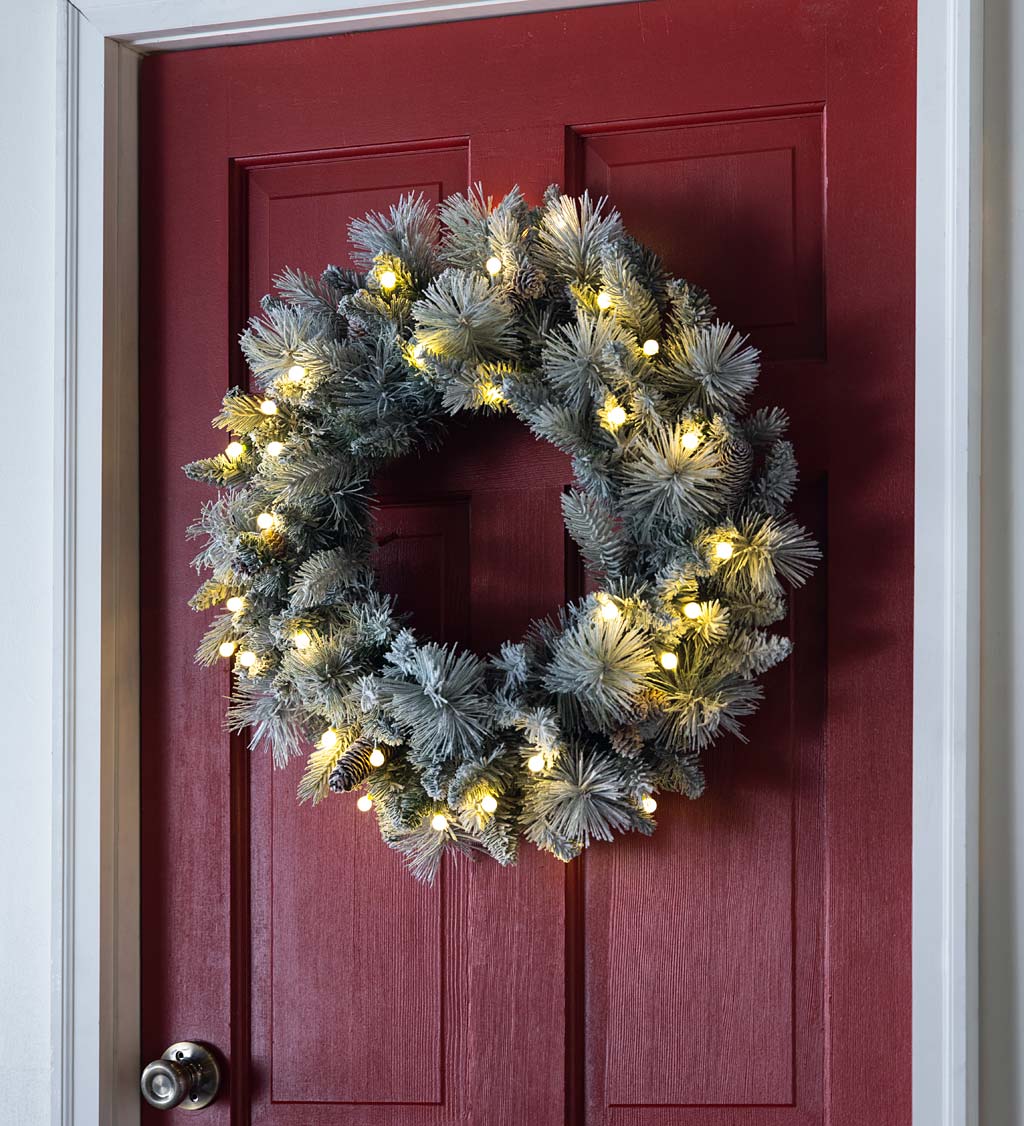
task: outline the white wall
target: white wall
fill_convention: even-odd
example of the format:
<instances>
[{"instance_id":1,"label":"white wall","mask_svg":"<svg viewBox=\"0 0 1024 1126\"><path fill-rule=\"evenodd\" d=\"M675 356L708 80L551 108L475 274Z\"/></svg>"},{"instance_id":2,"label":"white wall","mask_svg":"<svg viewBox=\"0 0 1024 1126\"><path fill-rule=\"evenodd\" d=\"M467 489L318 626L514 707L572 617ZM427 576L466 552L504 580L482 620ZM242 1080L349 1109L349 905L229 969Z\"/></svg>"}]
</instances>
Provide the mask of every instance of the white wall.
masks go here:
<instances>
[{"instance_id":1,"label":"white wall","mask_svg":"<svg viewBox=\"0 0 1024 1126\"><path fill-rule=\"evenodd\" d=\"M984 260L982 585L983 599L981 814L981 1097L983 1126L1020 1126L1024 1121L1024 976L1024 612L1024 222L1024 6L1016 0L987 0L985 14Z\"/></svg>"},{"instance_id":2,"label":"white wall","mask_svg":"<svg viewBox=\"0 0 1024 1126\"><path fill-rule=\"evenodd\" d=\"M55 223L56 11L53 0L2 0L0 20L0 334L5 356L0 381L4 402L0 463L0 587L4 592L0 624L0 896L0 1124L35 1126L49 1121L50 1094L51 722L53 392Z\"/></svg>"}]
</instances>

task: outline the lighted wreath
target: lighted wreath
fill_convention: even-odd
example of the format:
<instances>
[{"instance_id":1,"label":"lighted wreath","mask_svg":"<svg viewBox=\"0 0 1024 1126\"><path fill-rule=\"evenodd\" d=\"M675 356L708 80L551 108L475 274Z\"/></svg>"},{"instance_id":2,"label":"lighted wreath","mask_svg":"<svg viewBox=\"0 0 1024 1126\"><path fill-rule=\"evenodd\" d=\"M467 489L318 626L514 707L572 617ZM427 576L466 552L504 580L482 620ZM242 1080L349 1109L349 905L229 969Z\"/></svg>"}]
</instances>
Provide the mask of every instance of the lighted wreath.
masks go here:
<instances>
[{"instance_id":1,"label":"lighted wreath","mask_svg":"<svg viewBox=\"0 0 1024 1126\"><path fill-rule=\"evenodd\" d=\"M820 552L787 512L798 474L782 410L745 407L758 375L758 353L714 314L703 290L667 275L657 257L626 234L616 211L550 189L536 209L516 189L495 205L478 191L449 198L437 210L418 197L352 223L349 235L366 274L330 267L318 279L288 269L240 341L259 392L229 391L213 424L235 435L224 453L185 467L192 478L222 487L191 531L205 541L195 566L212 572L191 601L198 611L223 605L199 647L198 661L232 660L236 672L228 722L281 762L309 753L298 796L306 800L360 788L359 809L375 811L384 840L405 854L418 878L433 878L445 851L484 851L504 865L515 862L520 835L565 861L616 831L653 832L657 792L702 793L701 753L723 733L738 734L762 695L756 678L791 652L788 638L765 630L787 612L784 585L802 583ZM563 498L564 520L599 588L488 657L416 636L373 579L373 480L386 462L442 441L447 418L461 411L509 412L572 458L576 485Z\"/></svg>"}]
</instances>

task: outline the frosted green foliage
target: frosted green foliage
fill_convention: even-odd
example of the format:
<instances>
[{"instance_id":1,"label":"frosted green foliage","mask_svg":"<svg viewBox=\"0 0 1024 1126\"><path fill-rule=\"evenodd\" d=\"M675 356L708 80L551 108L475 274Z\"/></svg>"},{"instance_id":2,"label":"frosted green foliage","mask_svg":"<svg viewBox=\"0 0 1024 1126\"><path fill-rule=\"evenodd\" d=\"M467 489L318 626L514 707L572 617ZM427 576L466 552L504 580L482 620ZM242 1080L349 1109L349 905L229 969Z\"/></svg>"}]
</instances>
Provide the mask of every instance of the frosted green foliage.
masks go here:
<instances>
[{"instance_id":1,"label":"frosted green foliage","mask_svg":"<svg viewBox=\"0 0 1024 1126\"><path fill-rule=\"evenodd\" d=\"M431 354L473 364L510 356L514 343L510 328L510 307L499 291L491 287L484 277L448 269L432 282L422 299L412 307L417 320L416 341Z\"/></svg>"},{"instance_id":2,"label":"frosted green foliage","mask_svg":"<svg viewBox=\"0 0 1024 1126\"><path fill-rule=\"evenodd\" d=\"M205 502L189 534L201 542L194 563L204 577L190 605L211 617L195 658L205 665L225 661L235 672L227 722L280 764L305 754L298 798L318 803L334 791L365 790L384 840L404 854L417 878L433 880L445 855L486 855L504 865L515 861L522 838L566 861L617 833L654 831L642 798L666 789L696 799L705 788L700 755L723 734L738 735L760 699L759 677L789 654L790 641L769 629L786 617L788 590L809 576L820 552L789 514L798 474L784 410L745 407L758 375L758 354L728 325L713 322L714 308L701 287L667 274L658 256L629 237L614 209L549 188L540 207L531 207L518 190L493 201L478 187L435 208L416 196L350 226L359 272L328 267L320 277L285 268L241 339L252 388L230 390L213 425L226 434L185 472L219 493ZM571 457L575 483L561 498L564 522L599 589L485 656L433 642L402 626L403 607L375 588L373 482L387 462L440 444L451 416L506 411Z\"/></svg>"},{"instance_id":3,"label":"frosted green foliage","mask_svg":"<svg viewBox=\"0 0 1024 1126\"><path fill-rule=\"evenodd\" d=\"M439 216L444 232L443 254L447 264L463 270L481 272L490 256L499 257L504 271L513 270L524 261L525 244L532 237L531 210L517 187L496 204L491 197L485 197L479 184L464 195L455 195L444 201L439 210Z\"/></svg>"},{"instance_id":4,"label":"frosted green foliage","mask_svg":"<svg viewBox=\"0 0 1024 1126\"><path fill-rule=\"evenodd\" d=\"M621 328L611 318L594 316L580 311L576 323L555 330L551 335L543 356L544 370L553 387L575 406L588 405L592 400L602 403L609 390L623 381L623 371L620 358L614 346L627 340Z\"/></svg>"},{"instance_id":5,"label":"frosted green foliage","mask_svg":"<svg viewBox=\"0 0 1024 1126\"><path fill-rule=\"evenodd\" d=\"M362 562L353 559L348 552L336 548L316 552L298 566L290 586L291 606L297 609L308 609L321 605L325 606L338 601L344 596L345 592L357 583L364 573Z\"/></svg>"},{"instance_id":6,"label":"frosted green foliage","mask_svg":"<svg viewBox=\"0 0 1024 1126\"><path fill-rule=\"evenodd\" d=\"M660 309L649 286L651 278L646 285L639 280L623 248L607 253L603 261L601 289L608 294L616 311L616 319L640 341L658 337L660 333Z\"/></svg>"},{"instance_id":7,"label":"frosted green foliage","mask_svg":"<svg viewBox=\"0 0 1024 1126\"><path fill-rule=\"evenodd\" d=\"M763 472L754 483L751 492L751 503L757 509L769 515L783 515L795 492L798 479L798 468L792 443L785 441L775 441L765 455Z\"/></svg>"},{"instance_id":8,"label":"frosted green foliage","mask_svg":"<svg viewBox=\"0 0 1024 1126\"><path fill-rule=\"evenodd\" d=\"M619 577L626 562L627 546L620 530L616 525L612 511L597 499L584 492L572 490L562 495L562 506L565 523L570 534L580 548L584 560L591 572L613 579Z\"/></svg>"},{"instance_id":9,"label":"frosted green foliage","mask_svg":"<svg viewBox=\"0 0 1024 1126\"><path fill-rule=\"evenodd\" d=\"M621 220L617 211L611 210L602 215L606 200L593 201L586 191L577 199L550 191L537 228L536 255L539 266L550 277L582 285L596 285L600 280L604 255L623 239Z\"/></svg>"},{"instance_id":10,"label":"frosted green foliage","mask_svg":"<svg viewBox=\"0 0 1024 1126\"><path fill-rule=\"evenodd\" d=\"M661 427L648 437L637 441L634 458L624 472L626 482L622 496L633 516L632 522L640 525L642 535L655 539L660 521L686 530L713 513L721 502L721 494L715 487L722 473L721 460L704 445L690 451L684 444L685 426L677 423L670 427Z\"/></svg>"},{"instance_id":11,"label":"frosted green foliage","mask_svg":"<svg viewBox=\"0 0 1024 1126\"><path fill-rule=\"evenodd\" d=\"M679 395L706 410L739 411L756 382L758 374L758 352L741 338L730 325L717 323L684 332L671 341L668 349L669 375Z\"/></svg>"},{"instance_id":12,"label":"frosted green foliage","mask_svg":"<svg viewBox=\"0 0 1024 1126\"><path fill-rule=\"evenodd\" d=\"M378 212L368 214L365 218L352 220L349 227L349 238L355 249L354 259L365 268L370 268L382 260L385 267L405 273L413 286L419 288L425 285L435 271L436 249L439 233L439 223L434 207L421 195L404 197L392 207L386 216Z\"/></svg>"},{"instance_id":13,"label":"frosted green foliage","mask_svg":"<svg viewBox=\"0 0 1024 1126\"><path fill-rule=\"evenodd\" d=\"M524 805L527 839L562 859L571 859L595 840L611 841L614 832L635 831L651 833L654 823L643 813L630 792L629 772L621 757L608 750L580 745L567 747L528 791Z\"/></svg>"},{"instance_id":14,"label":"frosted green foliage","mask_svg":"<svg viewBox=\"0 0 1024 1126\"><path fill-rule=\"evenodd\" d=\"M457 759L478 751L490 726L491 710L484 688L485 663L469 652L460 652L431 643L417 648L395 673L381 678L389 708L408 735L411 747L420 759L440 756Z\"/></svg>"},{"instance_id":15,"label":"frosted green foliage","mask_svg":"<svg viewBox=\"0 0 1024 1126\"><path fill-rule=\"evenodd\" d=\"M649 641L642 633L627 627L621 615L610 622L598 614L584 614L559 637L547 669L546 686L559 697L573 697L589 724L599 729L605 729L632 716L635 701L653 667Z\"/></svg>"}]
</instances>

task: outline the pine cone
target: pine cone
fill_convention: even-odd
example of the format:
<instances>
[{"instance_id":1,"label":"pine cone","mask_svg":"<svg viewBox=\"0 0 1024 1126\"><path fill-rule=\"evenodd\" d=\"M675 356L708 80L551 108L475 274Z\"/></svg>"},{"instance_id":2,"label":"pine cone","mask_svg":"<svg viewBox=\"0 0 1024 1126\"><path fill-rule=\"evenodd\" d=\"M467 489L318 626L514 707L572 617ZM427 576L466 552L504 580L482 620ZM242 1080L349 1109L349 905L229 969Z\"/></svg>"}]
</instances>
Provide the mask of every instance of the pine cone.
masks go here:
<instances>
[{"instance_id":1,"label":"pine cone","mask_svg":"<svg viewBox=\"0 0 1024 1126\"><path fill-rule=\"evenodd\" d=\"M726 492L728 506L732 507L741 500L749 484L753 466L753 447L744 438L732 438L721 447L722 463L722 482Z\"/></svg>"},{"instance_id":2,"label":"pine cone","mask_svg":"<svg viewBox=\"0 0 1024 1126\"><path fill-rule=\"evenodd\" d=\"M329 778L329 787L332 792L337 793L350 791L363 782L373 769L369 760L373 749L372 741L365 739L357 739L340 757Z\"/></svg>"},{"instance_id":3,"label":"pine cone","mask_svg":"<svg viewBox=\"0 0 1024 1126\"><path fill-rule=\"evenodd\" d=\"M635 757L643 750L643 740L637 728L632 726L625 726L617 729L610 735L610 742L614 750L619 754L630 758Z\"/></svg>"},{"instance_id":4,"label":"pine cone","mask_svg":"<svg viewBox=\"0 0 1024 1126\"><path fill-rule=\"evenodd\" d=\"M511 289L516 296L525 299L532 299L538 297L543 290L544 278L526 257L517 260L509 282Z\"/></svg>"}]
</instances>

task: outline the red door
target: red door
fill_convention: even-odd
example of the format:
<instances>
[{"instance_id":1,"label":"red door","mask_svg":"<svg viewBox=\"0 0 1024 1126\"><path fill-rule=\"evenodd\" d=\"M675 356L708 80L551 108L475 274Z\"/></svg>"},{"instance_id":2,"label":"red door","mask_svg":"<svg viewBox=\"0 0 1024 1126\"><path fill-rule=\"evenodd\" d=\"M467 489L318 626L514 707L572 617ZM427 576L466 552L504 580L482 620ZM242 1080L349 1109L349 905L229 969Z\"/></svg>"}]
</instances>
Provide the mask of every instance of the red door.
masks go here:
<instances>
[{"instance_id":1,"label":"red door","mask_svg":"<svg viewBox=\"0 0 1024 1126\"><path fill-rule=\"evenodd\" d=\"M228 1089L203 1121L305 1126L897 1126L910 1124L911 620L915 13L910 3L649 0L635 4L161 56L144 61L142 94L143 650L143 1049L149 1059L186 1037L212 1043L227 1061ZM596 846L569 867L528 847L514 870L486 862L448 866L433 889L415 884L347 794L312 808L294 802L301 764L280 773L222 730L227 680L191 664L204 622L185 607L194 584L184 532L204 496L178 467L217 446L208 424L227 385L245 379L235 337L279 268L348 264L347 220L417 189L435 200L478 180L495 196L517 183L535 201L549 182L610 195L634 234L661 252L674 272L698 282L765 353L761 396L789 409L802 468L801 514L826 547L826 562L792 608L795 656L771 675L747 745L719 745L708 755L709 793L698 802L663 800L656 835ZM488 650L573 594L582 579L562 528L557 496L569 477L562 457L507 420L460 426L440 452L383 480L381 575L425 633Z\"/></svg>"}]
</instances>

